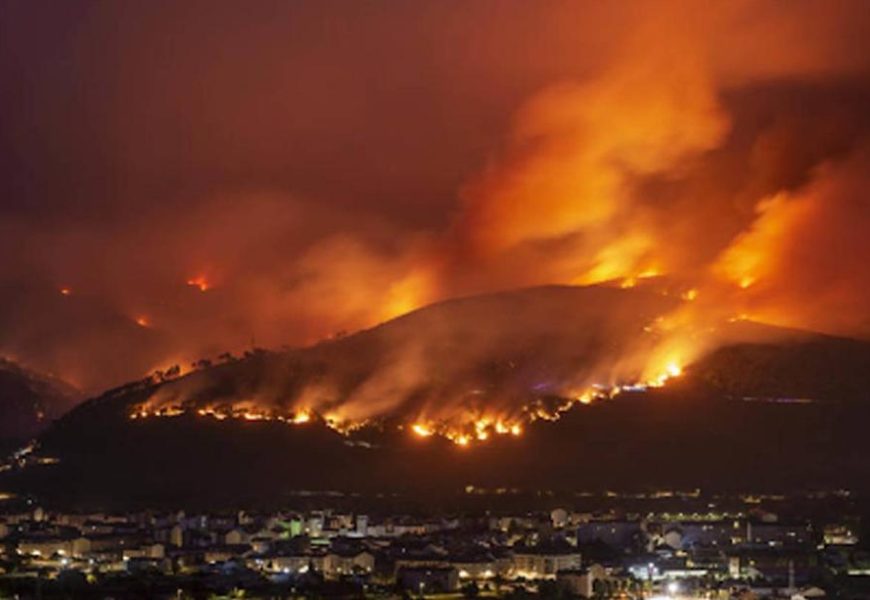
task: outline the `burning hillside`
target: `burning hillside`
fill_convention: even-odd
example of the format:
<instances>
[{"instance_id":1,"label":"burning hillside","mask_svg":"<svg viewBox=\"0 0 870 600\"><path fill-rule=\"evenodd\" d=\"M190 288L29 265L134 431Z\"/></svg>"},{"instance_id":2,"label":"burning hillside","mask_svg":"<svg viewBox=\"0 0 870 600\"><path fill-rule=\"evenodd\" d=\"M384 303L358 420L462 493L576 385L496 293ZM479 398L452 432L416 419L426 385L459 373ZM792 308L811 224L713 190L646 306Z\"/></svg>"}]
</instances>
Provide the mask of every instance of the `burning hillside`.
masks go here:
<instances>
[{"instance_id":1,"label":"burning hillside","mask_svg":"<svg viewBox=\"0 0 870 600\"><path fill-rule=\"evenodd\" d=\"M258 352L241 361L225 357L221 364L165 382L129 407L130 418L169 417L191 414L212 419L272 420L300 426L316 419L343 433L370 424L387 423L421 437L439 434L462 446L501 436L518 436L535 420L553 420L570 407L630 389L636 391L659 386L682 373L683 366L704 348L704 339L696 339L694 348L674 346L666 319L688 301L666 291L594 286L590 287L547 287L455 300L428 307L369 330L302 349L275 353ZM718 339L752 336L724 323L713 331Z\"/></svg>"},{"instance_id":2,"label":"burning hillside","mask_svg":"<svg viewBox=\"0 0 870 600\"><path fill-rule=\"evenodd\" d=\"M276 7L198 11L150 3L128 8L107 3L52 21L26 2L10 16L0 71L12 92L0 100L10 131L0 138L3 155L17 157L0 180L0 350L95 393L166 364L257 346L306 345L335 333L369 328L428 304L458 297L542 285L588 285L617 280L628 287L656 275L679 279L696 306L668 317L673 348L691 347L720 321L743 314L756 321L846 336L870 336L870 246L866 237L870 164L870 18L864 1L806 2L783 9L780 3L669 0L623 3L506 1L495 19L485 3L408 2L401 10L338 11L329 4L305 0ZM336 44L313 32L347 18ZM171 58L154 52L172 40ZM314 396L331 397L333 390L310 389Z\"/></svg>"},{"instance_id":3,"label":"burning hillside","mask_svg":"<svg viewBox=\"0 0 870 600\"><path fill-rule=\"evenodd\" d=\"M574 387L600 382L596 394L610 394L624 377L642 372L640 368L614 372L610 358L655 341L656 334L643 328L661 310L669 310L676 297L618 288L541 288L454 301L426 308L376 328L300 350L255 353L239 359L228 358L173 380L134 382L82 404L52 425L31 448L31 455L0 473L3 488L67 503L112 505L283 503L319 491L378 495L407 492L433 500L471 485L490 489L577 490L663 486L714 489L783 489L842 486L863 488L870 474L861 458L869 450L862 429L870 416L870 343L734 322L718 338L738 340L691 362L677 379L659 388L636 386L603 401L579 404ZM515 317L532 305L540 306L536 327ZM551 416L572 402L576 405L553 421L532 417L543 408ZM473 449L445 440L439 432L459 440L465 434ZM401 364L416 366L401 379L394 379ZM144 410L159 417L130 419ZM485 338L474 336L477 329L490 329ZM491 428L476 425L489 417Z\"/></svg>"}]
</instances>

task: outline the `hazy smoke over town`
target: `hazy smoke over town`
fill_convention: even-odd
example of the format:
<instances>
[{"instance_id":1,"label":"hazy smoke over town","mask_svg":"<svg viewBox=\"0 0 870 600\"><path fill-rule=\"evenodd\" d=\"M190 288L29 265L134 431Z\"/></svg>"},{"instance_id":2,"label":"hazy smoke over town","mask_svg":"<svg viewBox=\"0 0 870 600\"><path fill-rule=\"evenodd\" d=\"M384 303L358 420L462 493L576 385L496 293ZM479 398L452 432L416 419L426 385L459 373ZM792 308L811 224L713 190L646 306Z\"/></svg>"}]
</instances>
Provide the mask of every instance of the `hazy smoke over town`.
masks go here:
<instances>
[{"instance_id":1,"label":"hazy smoke over town","mask_svg":"<svg viewBox=\"0 0 870 600\"><path fill-rule=\"evenodd\" d=\"M870 336L870 112L870 22L865 1L849 2L639 2L437 2L344 4L342 12L329 11L329 2L255 3L241 16L235 3L5 3L0 14L0 91L2 171L0 194L0 273L0 353L94 391L164 366L232 350L307 344L333 334L371 326L429 303L457 296L543 284L589 284L609 281L628 288L660 275L681 303L665 315L678 338L720 319L737 318L855 336ZM347 407L373 403L414 378L406 371L369 381ZM401 364L420 357L410 351Z\"/></svg>"}]
</instances>

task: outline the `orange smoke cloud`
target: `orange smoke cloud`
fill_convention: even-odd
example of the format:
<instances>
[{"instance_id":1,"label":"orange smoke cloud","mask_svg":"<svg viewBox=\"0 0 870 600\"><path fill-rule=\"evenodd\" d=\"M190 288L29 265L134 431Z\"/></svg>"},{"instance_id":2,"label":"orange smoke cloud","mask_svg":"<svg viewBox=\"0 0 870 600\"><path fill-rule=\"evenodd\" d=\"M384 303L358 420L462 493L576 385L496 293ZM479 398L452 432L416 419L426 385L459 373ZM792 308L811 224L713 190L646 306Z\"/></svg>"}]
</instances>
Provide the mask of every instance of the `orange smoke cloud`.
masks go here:
<instances>
[{"instance_id":1,"label":"orange smoke cloud","mask_svg":"<svg viewBox=\"0 0 870 600\"><path fill-rule=\"evenodd\" d=\"M136 413L174 415L195 409L205 416L302 423L314 418L344 432L372 420L396 420L420 439L440 433L463 447L520 432L529 421L555 418L576 403L587 404L625 389L665 386L705 352L749 335L728 322L748 320L850 334L870 332L867 266L868 180L866 84L857 83L868 71L841 43L815 30L813 23L836 23L832 31L850 30L841 16L803 7L787 17L768 14L759 26L753 3L736 2L714 7L679 1L638 4L638 16L621 15L620 33L584 65L541 82L515 113L504 145L462 188L450 222L403 228L374 219L365 226L327 214L329 224L312 235L315 209L266 196L241 209L232 201L221 218L190 219L180 231L200 229L201 246L185 262L190 270L214 265L222 283L187 311L220 314L224 338L244 344L258 332L258 343L332 341L270 358L256 377L240 377L237 390L216 386L206 370L159 389ZM552 301L553 289L533 290L524 302L516 297L480 299L485 310L451 302L349 339L344 333L381 324L429 303L471 293L553 283L586 285L606 282L634 291L593 288L582 302ZM214 281L196 275L187 284L206 292ZM306 240L288 251L283 243L297 236ZM729 52L734 36L744 36L737 52Z\"/></svg>"},{"instance_id":2,"label":"orange smoke cloud","mask_svg":"<svg viewBox=\"0 0 870 600\"><path fill-rule=\"evenodd\" d=\"M717 343L710 333L718 322L741 315L781 325L863 335L868 331L867 295L862 273L870 248L853 223L866 223L866 204L858 200L870 187L858 174L867 154L852 150L868 136L864 114L832 95L831 106L811 115L805 107L759 102L760 110L775 111L763 125L746 123L747 110L733 101L734 89L775 72L791 77L826 70L793 39L793 28L831 15L811 10L770 31L780 48L762 67L754 57L723 54L721 34L739 19L740 5L709 13L680 2L662 2L644 14L642 25L626 35L614 57L585 81L556 84L535 95L518 113L505 150L463 189L463 210L456 223L466 273L469 261L486 274L475 277L481 287L549 283L592 284L616 279L626 288L651 275L668 277L687 301L704 300L672 315L666 354L679 354L683 363ZM812 34L807 42L834 57L827 70L867 71L842 52L844 48ZM744 291L737 294L721 286L723 280ZM652 360L656 371L667 357Z\"/></svg>"},{"instance_id":3,"label":"orange smoke cloud","mask_svg":"<svg viewBox=\"0 0 870 600\"><path fill-rule=\"evenodd\" d=\"M326 331L330 333L351 331L360 327L373 325L399 316L434 301L438 296L434 272L427 262L428 240L411 243L407 249L391 253L377 249L357 238L348 236L335 236L317 243L302 258L293 270L293 277L298 283L282 297L281 311L291 307L315 327L311 335L315 339Z\"/></svg>"},{"instance_id":4,"label":"orange smoke cloud","mask_svg":"<svg viewBox=\"0 0 870 600\"><path fill-rule=\"evenodd\" d=\"M52 43L86 46L52 48L50 54L84 61L51 78L52 60L20 77L18 64L0 66L23 91L3 100L41 98L9 112L12 131L0 144L24 162L0 177L4 198L23 198L9 213L0 205L0 251L12 258L0 265L3 287L14 292L0 296L0 347L94 390L137 376L170 357L180 363L250 347L305 344L342 332L372 326L432 302L471 293L555 283L584 284L613 280L626 287L659 284L686 305L670 316L650 377L676 358L683 364L716 340L704 336L718 321L744 314L782 324L847 333L868 332L865 224L867 181L860 173L868 134L869 22L864 2L800 3L785 11L776 3L739 1L708 6L689 0L630 3L505 3L498 19L477 5L362 11L338 44L323 44L317 24L336 17L328 7L306 2L291 16L221 9L198 15L156 7L148 19L117 18L111 5L100 6L85 35L51 35ZM114 81L118 93L83 99L87 114L72 113L63 87L69 71ZM23 14L12 46L41 45L42 16ZM362 388L350 411L391 388L385 378ZM100 28L108 22L125 68L117 73ZM167 38L179 44L174 61L155 60L154 49ZM126 185L106 202L103 176L110 172ZM139 328L129 316L142 312L153 326ZM213 61L229 45L239 50L226 60ZM41 188L23 174L46 173ZM50 223L28 205L56 214ZM103 85L78 85L76 91L105 89ZM37 47L8 56L37 56ZM58 140L44 152L38 140ZM414 387L410 376L394 388Z\"/></svg>"},{"instance_id":5,"label":"orange smoke cloud","mask_svg":"<svg viewBox=\"0 0 870 600\"><path fill-rule=\"evenodd\" d=\"M870 204L867 200L867 191L870 187L870 156L865 148L844 164L823 166L810 184L796 193L781 193L760 201L757 207L758 215L751 227L739 235L714 266L715 272L745 290L740 296L744 306L757 320L795 327L811 325L826 331L863 335L870 335L870 316L866 313L870 302L870 286L867 279L867 267L870 263L870 248L866 228L870 220Z\"/></svg>"},{"instance_id":6,"label":"orange smoke cloud","mask_svg":"<svg viewBox=\"0 0 870 600\"><path fill-rule=\"evenodd\" d=\"M586 282L625 276L637 269L644 260L652 260L658 239L643 229L642 216L635 189L636 178L666 174L684 165L690 158L717 146L727 130L728 119L719 105L709 72L690 47L664 45L647 34L616 63L590 82L559 84L534 97L520 112L505 156L465 189L466 209L461 226L475 248L487 255L524 244L580 235L578 251L586 253L587 273L577 273L577 279Z\"/></svg>"}]
</instances>

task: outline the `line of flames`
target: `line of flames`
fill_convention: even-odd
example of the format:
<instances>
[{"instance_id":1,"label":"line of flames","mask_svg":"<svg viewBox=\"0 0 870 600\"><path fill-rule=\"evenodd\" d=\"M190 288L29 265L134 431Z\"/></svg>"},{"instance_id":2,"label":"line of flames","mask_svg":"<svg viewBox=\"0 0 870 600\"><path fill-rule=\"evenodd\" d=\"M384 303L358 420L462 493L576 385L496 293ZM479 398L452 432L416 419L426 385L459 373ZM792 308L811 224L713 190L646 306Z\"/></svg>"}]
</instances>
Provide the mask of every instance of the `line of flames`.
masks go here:
<instances>
[{"instance_id":1,"label":"line of flames","mask_svg":"<svg viewBox=\"0 0 870 600\"><path fill-rule=\"evenodd\" d=\"M496 436L522 436L525 425L539 420L556 421L564 413L578 404L587 405L599 400L612 398L621 393L661 387L682 374L682 367L670 362L660 374L647 381L609 386L596 385L578 394L570 394L562 404L553 409L538 407L525 407L522 419L484 416L471 417L466 424L459 426L441 420L421 419L398 427L419 438L442 437L461 447L467 447L475 443L485 442ZM180 405L167 405L151 409L145 404L136 406L128 418L135 419L177 417L190 414L200 417L221 420L231 419L249 421L272 421L299 426L319 419L330 428L344 435L368 425L369 421L347 421L330 414L320 415L310 409L302 409L286 413L248 408L242 409L228 407L191 407Z\"/></svg>"}]
</instances>

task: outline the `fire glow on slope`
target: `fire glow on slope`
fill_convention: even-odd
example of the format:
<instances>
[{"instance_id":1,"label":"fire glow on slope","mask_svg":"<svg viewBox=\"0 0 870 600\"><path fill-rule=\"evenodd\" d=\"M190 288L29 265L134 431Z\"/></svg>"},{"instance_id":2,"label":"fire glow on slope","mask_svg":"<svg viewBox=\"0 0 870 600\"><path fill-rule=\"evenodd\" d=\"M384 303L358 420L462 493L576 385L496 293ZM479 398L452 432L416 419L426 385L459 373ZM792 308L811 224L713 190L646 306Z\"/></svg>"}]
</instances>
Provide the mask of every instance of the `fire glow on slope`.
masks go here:
<instances>
[{"instance_id":1,"label":"fire glow on slope","mask_svg":"<svg viewBox=\"0 0 870 600\"><path fill-rule=\"evenodd\" d=\"M234 17L247 25L227 28L223 10L200 16L213 26L190 26L179 40L186 60L168 66L145 60L181 18L173 11L128 20L136 34L110 37L140 46L143 61L94 114L108 114L104 136L133 154L117 162L75 126L55 128L60 146L74 162L82 197L101 198L100 173L131 168L111 219L74 219L75 211L56 210L69 219L56 224L13 210L2 214L7 298L1 349L96 392L145 373L150 365L244 348L253 336L264 347L307 344L342 331L355 331L448 297L548 284L588 284L609 280L640 288L651 274L681 277L715 319L698 310L694 334L685 319L667 345L693 347L710 322L750 313L756 320L832 333L870 334L868 210L870 126L868 115L868 23L864 1L800 3L781 11L775 3L666 0L640 3L512 3L497 20L485 11L422 12L433 35L414 35L414 27L396 27L394 11L375 11L349 33L349 48L375 43L373 53L344 53L342 45L319 44L287 55L273 50L292 37L280 26L298 23L296 15L264 30L254 10ZM237 60L197 62L197 56L213 56L222 30L266 35L262 40L236 39ZM157 327L148 332L119 326L110 317L79 318L87 307L133 315L142 310ZM409 103L403 85L384 85L365 103L372 75L421 80L420 97ZM32 302L18 299L23 282L55 282L45 299ZM48 104L21 103L21 125L65 95L43 94ZM79 44L101 37L70 35L52 38L76 43L64 55L98 58ZM42 190L27 182L31 168L10 172L9 190ZM40 179L61 187L44 197L66 199L67 181L63 176ZM353 75L323 86L324 64ZM244 131L244 143L212 144L213 136ZM185 140L185 161L158 149L179 147L174 137ZM203 77L212 91L206 112L199 106ZM269 74L246 87L252 64ZM296 125L313 114L324 129ZM299 60L298 68L275 68L274 61ZM98 59L92 71L97 81L107 80ZM43 40L44 35L22 35L12 43ZM19 206L43 207L39 194ZM516 115L505 132L497 130L509 113ZM53 124L51 109L36 121ZM456 56L474 57L456 68Z\"/></svg>"},{"instance_id":2,"label":"fire glow on slope","mask_svg":"<svg viewBox=\"0 0 870 600\"><path fill-rule=\"evenodd\" d=\"M395 416L413 436L445 436L461 446L520 433L530 421L556 418L570 407L631 388L664 385L698 357L722 342L721 324L748 319L831 332L848 332L867 323L870 287L866 285L868 163L866 128L855 112L843 132L838 125L841 103L823 104L821 113L792 114L779 96L771 96L773 111L744 97L747 107L777 115L767 125L752 125L735 104L735 88L756 80L725 77L710 46L717 12L674 3L629 32L605 63L578 80L555 82L532 96L518 111L503 148L460 192L461 200L450 225L404 237L385 250L362 236L335 235L317 239L289 269L283 256L264 261L252 255L234 270L219 264L221 291L249 290L238 303L260 331L293 331L299 321L308 339L372 326L439 300L489 291L561 283L588 285L609 281L632 292L661 277L675 278L671 297L682 300L645 325L648 338L607 355L591 374L558 374L555 385L540 392L558 401L502 401L498 388L488 397L474 384L408 407L403 400L418 393L435 362L412 344L373 369L353 392L326 384L266 398L246 389L223 402L201 406L190 400L196 393L160 393L137 409L136 418L192 413L208 418L296 422L319 418L339 432ZM211 269L207 278L196 271L187 284L203 293L216 287ZM461 343L437 358L465 364L474 363ZM253 281L244 279L251 264L273 264ZM272 212L264 212L249 229L259 237ZM517 313L515 317L531 327L546 314ZM445 381L465 374L458 369L440 374ZM225 247L226 233L214 236Z\"/></svg>"},{"instance_id":3,"label":"fire glow on slope","mask_svg":"<svg viewBox=\"0 0 870 600\"><path fill-rule=\"evenodd\" d=\"M661 387L683 374L683 367L674 360L669 360L650 379L614 385L595 385L579 391L568 391L557 406L546 406L536 403L525 405L513 414L489 414L484 410L452 415L450 419L433 419L422 416L396 426L419 438L438 436L448 439L459 447L467 447L477 443L483 443L495 437L520 437L527 425L539 420L556 421L564 413L579 404L586 405L596 401L614 397L620 393ZM233 419L248 421L272 421L298 426L318 420L341 434L348 434L378 420L377 418L354 420L342 418L338 412L321 413L309 407L302 407L283 412L266 408L256 401L246 401L236 403L196 408L183 402L176 404L145 403L134 408L129 419L168 418L188 415L219 420Z\"/></svg>"},{"instance_id":4,"label":"fire glow on slope","mask_svg":"<svg viewBox=\"0 0 870 600\"><path fill-rule=\"evenodd\" d=\"M188 415L221 420L275 421L296 425L314 420L344 434L368 425L395 427L421 438L444 437L464 447L501 437L518 437L534 421L555 420L572 407L627 392L663 386L709 348L707 335L698 335L696 307L704 295L681 284L644 277L630 290L618 281L606 286L551 286L471 297L439 303L365 331L296 350L250 355L247 360L197 361L204 366L182 376L177 367L161 371L149 398L132 409L132 419ZM718 335L713 325L703 331Z\"/></svg>"}]
</instances>

